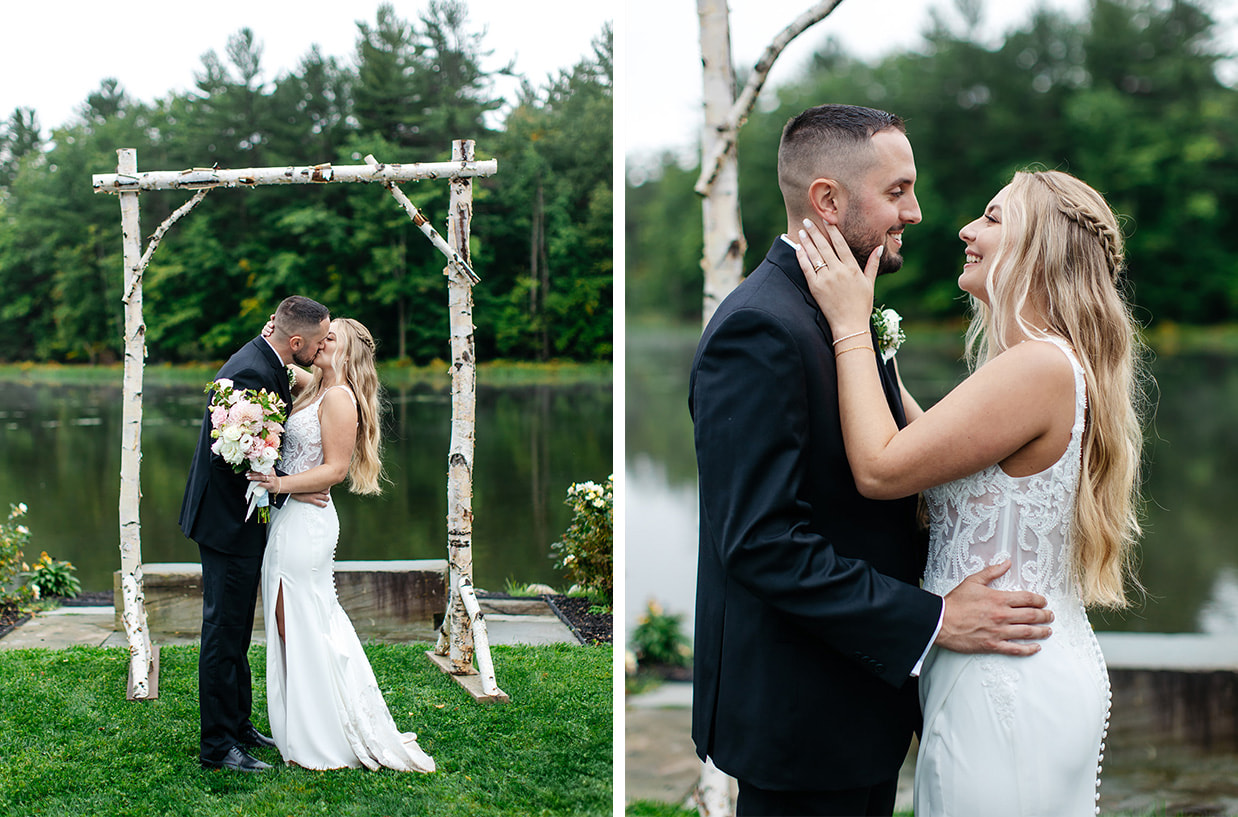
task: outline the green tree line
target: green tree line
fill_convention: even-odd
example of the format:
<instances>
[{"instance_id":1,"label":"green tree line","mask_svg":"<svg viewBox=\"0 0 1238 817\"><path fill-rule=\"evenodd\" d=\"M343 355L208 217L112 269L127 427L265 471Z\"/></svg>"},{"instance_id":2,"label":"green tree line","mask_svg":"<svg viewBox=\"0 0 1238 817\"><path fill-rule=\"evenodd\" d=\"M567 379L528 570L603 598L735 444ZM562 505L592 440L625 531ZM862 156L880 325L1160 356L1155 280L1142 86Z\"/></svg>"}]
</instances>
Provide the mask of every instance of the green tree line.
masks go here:
<instances>
[{"instance_id":1,"label":"green tree line","mask_svg":"<svg viewBox=\"0 0 1238 817\"><path fill-rule=\"evenodd\" d=\"M264 82L261 41L246 28L229 37L224 54L204 54L194 89L144 104L108 78L80 105L76 117L43 140L35 110L17 108L0 127L0 313L9 329L0 338L0 360L109 362L122 350L122 268L117 197L92 192L91 174L115 172L117 148L136 147L139 171L361 163L367 153L384 162L447 162L454 139L475 139L477 159L498 159L498 175L475 180L471 254L483 282L474 288L477 352L481 358L609 360L612 340L612 32L606 24L581 59L538 85L523 77L508 100L495 92L496 80L513 70L486 71L486 46L461 0L432 0L418 20L402 20L385 4L371 21L359 21L351 63L310 49L295 69ZM381 186L341 184L214 191L166 236L143 279L148 355L155 361L216 360L252 336L282 297L299 292L371 327L384 357L422 363L449 357L444 260ZM403 190L445 237L449 189L445 181L404 184ZM188 196L170 190L141 194L143 241Z\"/></svg>"},{"instance_id":2,"label":"green tree line","mask_svg":"<svg viewBox=\"0 0 1238 817\"><path fill-rule=\"evenodd\" d=\"M776 179L776 152L783 123L805 108L830 101L883 108L904 117L917 160L917 193L924 221L906 231L904 270L880 283L878 296L910 317L925 320L956 320L965 310L956 284L964 253L956 232L979 213L1015 170L1035 166L1071 171L1104 193L1121 217L1128 240L1128 276L1141 321L1207 324L1238 321L1238 92L1218 77L1224 61L1217 24L1204 0L1092 0L1080 20L1040 8L994 47L979 36L983 5L977 0L956 0L951 22L935 11L919 48L866 62L848 55L835 41L827 40L800 79L768 92L772 97L741 130L739 144L741 206L748 245L746 267L752 269L787 225ZM626 294L629 314L654 314L674 320L699 321L702 301L700 206L692 189L698 170L682 168L669 154L638 177L630 172L627 185Z\"/></svg>"}]
</instances>

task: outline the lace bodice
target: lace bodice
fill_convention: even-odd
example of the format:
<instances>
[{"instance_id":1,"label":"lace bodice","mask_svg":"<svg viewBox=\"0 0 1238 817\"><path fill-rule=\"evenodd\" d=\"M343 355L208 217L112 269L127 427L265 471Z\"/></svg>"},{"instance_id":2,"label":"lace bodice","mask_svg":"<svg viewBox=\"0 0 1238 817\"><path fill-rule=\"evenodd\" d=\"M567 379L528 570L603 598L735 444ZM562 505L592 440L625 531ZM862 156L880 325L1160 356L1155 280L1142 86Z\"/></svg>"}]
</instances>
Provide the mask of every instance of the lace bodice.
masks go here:
<instances>
[{"instance_id":1,"label":"lace bodice","mask_svg":"<svg viewBox=\"0 0 1238 817\"><path fill-rule=\"evenodd\" d=\"M1080 596L1071 569L1071 530L1081 469L1081 449L1087 402L1083 370L1068 345L1059 339L1049 338L1070 359L1075 381L1075 414L1069 442L1061 458L1046 470L1026 477L1011 477L997 463L975 474L925 491L930 523L930 542L924 589L945 595L966 577L1009 558L1012 568L992 584L997 590L1026 589L1053 598Z\"/></svg>"},{"instance_id":2,"label":"lace bodice","mask_svg":"<svg viewBox=\"0 0 1238 817\"><path fill-rule=\"evenodd\" d=\"M322 402L330 388L323 391L314 401L290 416L285 424L285 430L281 448L281 457L277 464L278 468L287 474L297 474L322 464L323 458L321 427L318 414ZM344 389L355 402L355 398L347 386L332 386Z\"/></svg>"}]
</instances>

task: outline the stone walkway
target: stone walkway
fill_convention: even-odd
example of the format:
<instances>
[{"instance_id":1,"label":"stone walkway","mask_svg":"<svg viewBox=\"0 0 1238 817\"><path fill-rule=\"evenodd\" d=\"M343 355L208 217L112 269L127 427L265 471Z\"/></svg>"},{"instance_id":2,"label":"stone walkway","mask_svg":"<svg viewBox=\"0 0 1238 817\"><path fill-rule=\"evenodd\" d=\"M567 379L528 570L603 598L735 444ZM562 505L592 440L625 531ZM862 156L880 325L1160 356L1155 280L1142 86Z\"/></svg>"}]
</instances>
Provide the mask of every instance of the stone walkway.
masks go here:
<instances>
[{"instance_id":1,"label":"stone walkway","mask_svg":"<svg viewBox=\"0 0 1238 817\"><path fill-rule=\"evenodd\" d=\"M118 647L128 647L124 632L115 630L115 613L111 606L100 607L64 607L38 614L0 639L0 651L31 648L59 649L75 645ZM580 643L571 631L543 601L513 603L500 601L493 605L482 603L490 645L523 644L542 645L556 643ZM177 636L157 634L154 641L161 645L197 643L197 636ZM263 632L256 631L252 643L265 643ZM386 641L390 639L365 639Z\"/></svg>"},{"instance_id":2,"label":"stone walkway","mask_svg":"<svg viewBox=\"0 0 1238 817\"><path fill-rule=\"evenodd\" d=\"M691 737L692 684L667 682L643 694L627 696L625 708L625 801L646 800L684 804L691 795L700 773L700 766ZM896 802L896 811L910 811L912 807L912 783L914 776L914 740L912 750L900 773L899 789Z\"/></svg>"}]
</instances>

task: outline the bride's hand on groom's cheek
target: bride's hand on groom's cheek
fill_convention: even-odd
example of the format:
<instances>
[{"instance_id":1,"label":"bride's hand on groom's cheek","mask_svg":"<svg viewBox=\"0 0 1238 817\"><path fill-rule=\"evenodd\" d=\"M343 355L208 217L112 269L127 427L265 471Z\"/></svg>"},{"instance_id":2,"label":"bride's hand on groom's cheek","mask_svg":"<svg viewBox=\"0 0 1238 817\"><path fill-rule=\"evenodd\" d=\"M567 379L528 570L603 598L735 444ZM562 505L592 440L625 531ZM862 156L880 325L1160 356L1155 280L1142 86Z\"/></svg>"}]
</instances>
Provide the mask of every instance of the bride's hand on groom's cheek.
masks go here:
<instances>
[{"instance_id":1,"label":"bride's hand on groom's cheek","mask_svg":"<svg viewBox=\"0 0 1238 817\"><path fill-rule=\"evenodd\" d=\"M837 226L825 222L823 230L810 220L804 219L804 227L798 234L800 244L796 251L796 256L809 288L836 336L866 330L872 309L874 284L880 259L885 247L878 245L869 256L865 268L861 269Z\"/></svg>"}]
</instances>

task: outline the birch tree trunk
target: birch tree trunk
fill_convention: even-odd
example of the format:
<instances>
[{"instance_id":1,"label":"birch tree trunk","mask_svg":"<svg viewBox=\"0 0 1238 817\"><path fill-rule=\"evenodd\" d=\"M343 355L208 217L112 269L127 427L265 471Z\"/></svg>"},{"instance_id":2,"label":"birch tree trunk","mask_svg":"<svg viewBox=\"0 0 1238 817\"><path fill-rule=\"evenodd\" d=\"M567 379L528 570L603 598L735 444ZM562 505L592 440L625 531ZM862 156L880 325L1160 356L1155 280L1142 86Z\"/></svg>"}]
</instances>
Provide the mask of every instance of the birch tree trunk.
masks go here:
<instances>
[{"instance_id":1,"label":"birch tree trunk","mask_svg":"<svg viewBox=\"0 0 1238 817\"><path fill-rule=\"evenodd\" d=\"M704 273L703 312L702 328L707 325L719 304L742 281L743 259L747 246L742 225L738 181L737 134L750 112L775 60L790 41L834 10L841 0L817 0L772 41L760 58L742 94L737 96L729 33L729 9L726 0L697 0L703 73L704 120L701 175L695 189L702 196L703 240L702 268ZM701 774L693 795L700 817L731 817L734 813L731 778L707 760L701 764Z\"/></svg>"},{"instance_id":2,"label":"birch tree trunk","mask_svg":"<svg viewBox=\"0 0 1238 817\"><path fill-rule=\"evenodd\" d=\"M704 237L702 267L704 274L703 325L707 325L719 303L738 285L743 275L743 257L747 247L743 231L738 189L737 135L752 109L770 71L778 56L795 37L833 11L842 0L818 0L778 34L762 54L741 94L736 95L736 80L731 55L729 32L729 14L726 0L697 0L703 70L704 120L701 175L694 189L704 197L702 206Z\"/></svg>"},{"instance_id":3,"label":"birch tree trunk","mask_svg":"<svg viewBox=\"0 0 1238 817\"><path fill-rule=\"evenodd\" d=\"M738 161L735 145L731 144L724 152L714 181L702 204L704 243L702 261L704 277L703 326L708 323L719 303L738 285L743 273L743 257L746 249L738 193ZM729 13L726 0L697 0L703 73L704 126L702 136L703 154L708 154L719 139L736 96L736 83L729 36Z\"/></svg>"},{"instance_id":4,"label":"birch tree trunk","mask_svg":"<svg viewBox=\"0 0 1238 817\"><path fill-rule=\"evenodd\" d=\"M452 429L448 461L448 500L449 600L436 651L440 655L449 655L455 674L473 674L474 643L468 614L459 589L462 578L472 585L472 478L474 457L476 386L471 284L468 279L449 265L447 269L450 344L452 353ZM472 209L472 183L470 178L452 178L448 219L448 242L453 252L467 264L469 257L468 240ZM472 161L475 142L458 140L453 143L452 161Z\"/></svg>"},{"instance_id":5,"label":"birch tree trunk","mask_svg":"<svg viewBox=\"0 0 1238 817\"><path fill-rule=\"evenodd\" d=\"M132 699L145 699L150 696L149 679L153 661L153 650L147 626L144 598L139 517L143 373L145 353L145 329L142 311L140 224L138 192L119 193L122 225L123 259L125 275L125 329L119 522L122 590L124 607L122 616L130 649L129 675ZM118 152L118 174L132 176L137 172L136 149L122 149Z\"/></svg>"}]
</instances>

